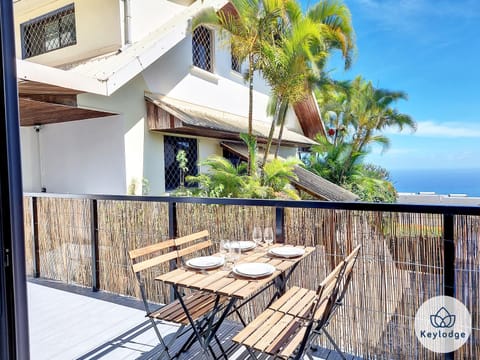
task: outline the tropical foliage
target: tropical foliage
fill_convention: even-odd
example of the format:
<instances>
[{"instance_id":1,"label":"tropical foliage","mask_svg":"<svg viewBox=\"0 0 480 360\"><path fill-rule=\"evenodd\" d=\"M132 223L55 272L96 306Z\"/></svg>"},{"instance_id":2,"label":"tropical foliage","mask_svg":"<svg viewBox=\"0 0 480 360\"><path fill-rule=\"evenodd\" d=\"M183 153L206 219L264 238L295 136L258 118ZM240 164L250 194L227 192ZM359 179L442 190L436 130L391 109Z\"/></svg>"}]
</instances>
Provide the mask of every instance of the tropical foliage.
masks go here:
<instances>
[{"instance_id":1,"label":"tropical foliage","mask_svg":"<svg viewBox=\"0 0 480 360\"><path fill-rule=\"evenodd\" d=\"M328 125L327 138L320 136L316 138L318 145L312 148L312 155L308 160L307 167L312 171L358 194L362 200L391 202L395 200L396 196L395 188L389 180L388 172L378 167L365 165L363 161L373 144L378 144L385 149L389 147L389 139L383 134L387 128L396 127L401 130L405 128L415 130L416 125L411 117L396 110L392 106L396 101L408 98L406 94L402 92L376 88L360 76L352 81L331 86L320 97L320 106L324 109L323 118Z\"/></svg>"},{"instance_id":2,"label":"tropical foliage","mask_svg":"<svg viewBox=\"0 0 480 360\"><path fill-rule=\"evenodd\" d=\"M270 101L269 112L273 119L265 151L264 159L267 158L273 138L275 124L280 126L275 154L277 158L281 142L288 107L304 100L311 92L313 87L318 81L328 58L334 50L340 50L345 60L345 69L350 65L354 46L354 33L348 8L342 1L334 0L322 0L303 13L298 2L294 1L288 1L286 9L286 17L282 23L281 30L273 43L263 43L262 50L264 65L262 69L265 78L272 88L272 96Z\"/></svg>"},{"instance_id":3,"label":"tropical foliage","mask_svg":"<svg viewBox=\"0 0 480 360\"><path fill-rule=\"evenodd\" d=\"M261 177L257 172L249 175L247 171L247 167L245 163L241 162L237 165L232 164L229 160L219 156L211 156L198 164L209 167L209 171L200 175L187 177L187 181L198 186L196 189L190 189L187 194L183 188L179 195L193 195L207 197L250 198L256 198L269 199L278 198L299 199L298 193L290 186L290 179L297 179L293 168L301 162L297 159L291 158L285 160L275 159L268 162L265 166ZM250 152L253 156L252 161L257 164L257 151L254 150ZM252 144L247 142L249 149ZM247 134L244 138L250 139Z\"/></svg>"}]
</instances>

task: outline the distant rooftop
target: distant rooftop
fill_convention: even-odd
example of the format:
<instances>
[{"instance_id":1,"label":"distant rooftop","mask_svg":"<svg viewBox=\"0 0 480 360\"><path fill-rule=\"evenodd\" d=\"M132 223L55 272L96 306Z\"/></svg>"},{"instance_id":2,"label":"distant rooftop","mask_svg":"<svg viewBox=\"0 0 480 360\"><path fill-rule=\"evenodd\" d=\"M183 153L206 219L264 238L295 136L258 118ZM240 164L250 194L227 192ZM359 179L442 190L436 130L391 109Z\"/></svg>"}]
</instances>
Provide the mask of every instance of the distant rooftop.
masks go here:
<instances>
[{"instance_id":1,"label":"distant rooftop","mask_svg":"<svg viewBox=\"0 0 480 360\"><path fill-rule=\"evenodd\" d=\"M459 193L445 194L437 194L434 192L421 192L417 193L398 193L398 203L415 204L434 204L457 205L480 206L480 197L470 197L466 194Z\"/></svg>"}]
</instances>

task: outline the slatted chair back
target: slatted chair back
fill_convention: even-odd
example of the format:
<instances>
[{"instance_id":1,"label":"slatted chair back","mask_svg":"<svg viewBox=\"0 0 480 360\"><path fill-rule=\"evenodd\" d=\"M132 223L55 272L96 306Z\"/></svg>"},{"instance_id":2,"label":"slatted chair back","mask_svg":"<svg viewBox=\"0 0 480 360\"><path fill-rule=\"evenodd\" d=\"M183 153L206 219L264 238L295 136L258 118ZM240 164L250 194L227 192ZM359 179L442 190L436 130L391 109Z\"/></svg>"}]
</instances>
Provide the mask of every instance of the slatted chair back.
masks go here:
<instances>
[{"instance_id":1,"label":"slatted chair back","mask_svg":"<svg viewBox=\"0 0 480 360\"><path fill-rule=\"evenodd\" d=\"M209 232L206 230L198 232L181 237L174 240L175 246L178 252L178 257L179 259L183 257L200 251L208 248L212 246L212 242L209 238Z\"/></svg>"},{"instance_id":2,"label":"slatted chair back","mask_svg":"<svg viewBox=\"0 0 480 360\"><path fill-rule=\"evenodd\" d=\"M175 259L177 259L178 255L175 249L175 244L174 240L166 240L158 243L129 251L129 256L132 263L132 268L139 286L141 297L147 314L151 313L151 309L148 300L145 283L145 279L142 273L150 268L158 266Z\"/></svg>"},{"instance_id":3,"label":"slatted chair back","mask_svg":"<svg viewBox=\"0 0 480 360\"><path fill-rule=\"evenodd\" d=\"M167 240L155 244L136 249L129 251L129 256L132 262L132 268L135 274L139 274L140 272L148 269L152 267L160 265L166 262L177 258L178 254L174 248L175 246L175 240ZM139 258L143 258L145 260L138 261ZM171 250L165 253L166 248L167 249ZM162 254L158 255L162 250Z\"/></svg>"},{"instance_id":4,"label":"slatted chair back","mask_svg":"<svg viewBox=\"0 0 480 360\"><path fill-rule=\"evenodd\" d=\"M310 334L316 322L315 329L316 332L328 325L328 322L335 312L336 308L341 304L351 278L353 268L355 264L361 246L359 245L343 260L334 268L320 284L316 292L317 296L303 317L308 319L303 338L299 346L295 359L298 359L304 352L310 340Z\"/></svg>"},{"instance_id":5,"label":"slatted chair back","mask_svg":"<svg viewBox=\"0 0 480 360\"><path fill-rule=\"evenodd\" d=\"M146 313L159 340L163 346L163 351L159 358L162 358L163 352L167 354L169 359L173 358L169 355L169 347L188 324L179 300L174 301L166 305L157 306L149 303L146 290L146 278L143 273L147 270L166 263L172 264L174 260L178 266L182 257L211 246L211 242L208 238L210 233L206 230L197 233L188 235L178 238L164 241L151 245L129 251L129 256L132 263L132 268L137 280L140 290ZM187 306L198 306L198 301L204 305L200 310L196 312L196 316L200 318L210 311L214 304L213 298L200 293L200 295L192 294L185 298L184 301ZM156 320L176 323L181 325L173 337L168 344L163 338L157 326Z\"/></svg>"}]
</instances>

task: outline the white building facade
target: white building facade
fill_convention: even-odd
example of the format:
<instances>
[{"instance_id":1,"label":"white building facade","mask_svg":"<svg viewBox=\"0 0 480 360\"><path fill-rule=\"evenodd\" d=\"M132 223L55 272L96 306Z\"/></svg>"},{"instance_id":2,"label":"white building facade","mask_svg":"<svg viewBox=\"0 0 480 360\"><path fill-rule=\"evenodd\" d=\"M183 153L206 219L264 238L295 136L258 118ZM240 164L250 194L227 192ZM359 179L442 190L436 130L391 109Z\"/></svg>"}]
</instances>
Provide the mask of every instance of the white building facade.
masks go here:
<instances>
[{"instance_id":1,"label":"white building facade","mask_svg":"<svg viewBox=\"0 0 480 360\"><path fill-rule=\"evenodd\" d=\"M16 0L14 4L21 121L22 163L24 190L30 192L44 191L58 193L108 194L145 193L160 195L178 186L179 172L175 154L182 149L188 153L190 173L205 170L197 169L196 162L213 154L225 154L221 145L225 132L230 140L238 140L239 132L247 132L248 87L224 40L212 29L200 27L193 34L189 25L193 16L205 7L222 8L227 2L216 0L185 2L162 0ZM288 116L285 146L281 149L284 155L295 155L298 147L312 145L313 141L303 135L301 125L293 109ZM263 79L257 75L254 82L254 118L259 127L268 129L271 119L265 114L270 91ZM160 107L154 120L147 104ZM152 123L156 118L163 126L153 128ZM265 137L265 130L259 130L256 135Z\"/></svg>"}]
</instances>

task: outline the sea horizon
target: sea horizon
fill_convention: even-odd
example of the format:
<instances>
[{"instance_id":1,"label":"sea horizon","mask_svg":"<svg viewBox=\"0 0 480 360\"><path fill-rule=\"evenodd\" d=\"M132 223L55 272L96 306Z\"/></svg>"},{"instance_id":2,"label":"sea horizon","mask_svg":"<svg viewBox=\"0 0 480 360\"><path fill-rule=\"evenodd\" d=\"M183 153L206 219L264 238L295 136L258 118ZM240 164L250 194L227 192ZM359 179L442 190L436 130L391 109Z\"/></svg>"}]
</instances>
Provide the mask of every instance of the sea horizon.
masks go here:
<instances>
[{"instance_id":1,"label":"sea horizon","mask_svg":"<svg viewBox=\"0 0 480 360\"><path fill-rule=\"evenodd\" d=\"M464 168L460 169L397 169L389 170L390 174L390 178L398 193L408 193L431 192L444 195L453 194L465 194L471 197L480 197L480 168L475 168L467 169Z\"/></svg>"}]
</instances>

